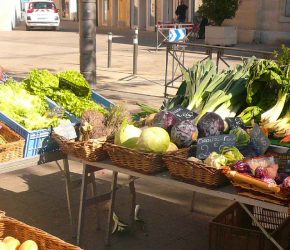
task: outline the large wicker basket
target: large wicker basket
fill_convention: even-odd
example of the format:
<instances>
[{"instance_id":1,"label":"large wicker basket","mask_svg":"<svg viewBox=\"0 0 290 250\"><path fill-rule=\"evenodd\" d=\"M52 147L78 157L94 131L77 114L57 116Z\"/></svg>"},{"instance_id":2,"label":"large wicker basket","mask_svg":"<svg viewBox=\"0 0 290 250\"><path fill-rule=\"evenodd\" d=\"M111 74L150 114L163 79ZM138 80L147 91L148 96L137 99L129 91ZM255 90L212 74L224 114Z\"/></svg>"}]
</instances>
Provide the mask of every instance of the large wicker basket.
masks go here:
<instances>
[{"instance_id":1,"label":"large wicker basket","mask_svg":"<svg viewBox=\"0 0 290 250\"><path fill-rule=\"evenodd\" d=\"M1 240L7 236L11 236L18 239L21 243L27 240L34 240L38 245L38 250L81 250L81 248L68 243L39 229L28 225L13 218L8 217L1 213L0 216L0 238Z\"/></svg>"},{"instance_id":2,"label":"large wicker basket","mask_svg":"<svg viewBox=\"0 0 290 250\"><path fill-rule=\"evenodd\" d=\"M104 141L99 140L79 141L74 141L68 140L65 138L53 132L52 134L52 138L57 142L63 152L63 153L74 156L81 159L92 162L101 161L109 157L107 153L104 149L103 147Z\"/></svg>"},{"instance_id":3,"label":"large wicker basket","mask_svg":"<svg viewBox=\"0 0 290 250\"><path fill-rule=\"evenodd\" d=\"M142 173L148 174L152 174L160 172L165 170L165 164L163 160L164 155L187 155L188 148L176 150L175 152L164 154L146 153L116 145L111 143L105 143L104 147L107 151L112 161L116 166L136 171Z\"/></svg>"},{"instance_id":4,"label":"large wicker basket","mask_svg":"<svg viewBox=\"0 0 290 250\"><path fill-rule=\"evenodd\" d=\"M0 122L0 137L7 142L1 145L0 143L0 162L5 162L20 158L23 158L23 156L25 141L21 136L16 133L3 123Z\"/></svg>"},{"instance_id":5,"label":"large wicker basket","mask_svg":"<svg viewBox=\"0 0 290 250\"><path fill-rule=\"evenodd\" d=\"M225 172L231 181L234 187L235 187L239 194L248 197L277 204L287 206L290 201L290 188L281 187L265 183L265 182L256 178L239 173L235 171L229 171L231 170Z\"/></svg>"},{"instance_id":6,"label":"large wicker basket","mask_svg":"<svg viewBox=\"0 0 290 250\"><path fill-rule=\"evenodd\" d=\"M188 157L194 154L194 150L186 152L189 154L182 156L178 155L167 155L163 158L169 171L171 176L176 179L180 180L184 182L191 183L199 186L203 186L209 188L215 188L223 185L229 182L226 177L223 173L221 169L219 170L215 168L207 166L205 164L187 160Z\"/></svg>"}]
</instances>

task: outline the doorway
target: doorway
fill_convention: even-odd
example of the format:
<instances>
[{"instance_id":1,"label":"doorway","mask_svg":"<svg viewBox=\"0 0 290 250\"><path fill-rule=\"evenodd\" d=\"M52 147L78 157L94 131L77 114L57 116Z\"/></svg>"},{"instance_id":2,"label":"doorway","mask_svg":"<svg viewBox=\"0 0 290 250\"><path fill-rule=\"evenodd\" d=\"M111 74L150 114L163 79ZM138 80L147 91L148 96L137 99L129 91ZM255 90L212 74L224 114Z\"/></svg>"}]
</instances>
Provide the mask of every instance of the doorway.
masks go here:
<instances>
[{"instance_id":1,"label":"doorway","mask_svg":"<svg viewBox=\"0 0 290 250\"><path fill-rule=\"evenodd\" d=\"M173 22L173 0L163 0L163 22L165 22L169 23Z\"/></svg>"}]
</instances>

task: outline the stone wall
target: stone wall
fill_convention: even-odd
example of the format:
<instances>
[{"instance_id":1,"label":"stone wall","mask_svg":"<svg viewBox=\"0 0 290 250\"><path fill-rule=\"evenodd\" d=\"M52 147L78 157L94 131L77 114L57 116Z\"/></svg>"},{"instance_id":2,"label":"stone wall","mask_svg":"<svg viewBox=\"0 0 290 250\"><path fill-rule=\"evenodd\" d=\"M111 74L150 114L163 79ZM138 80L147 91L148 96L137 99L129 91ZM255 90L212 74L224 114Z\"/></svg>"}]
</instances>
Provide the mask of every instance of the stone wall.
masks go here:
<instances>
[{"instance_id":1,"label":"stone wall","mask_svg":"<svg viewBox=\"0 0 290 250\"><path fill-rule=\"evenodd\" d=\"M290 43L290 18L284 17L285 5L286 0L242 0L241 4L238 10L234 19L225 21L223 25L234 25L238 27L238 41L244 43L253 43L251 42L269 44Z\"/></svg>"}]
</instances>

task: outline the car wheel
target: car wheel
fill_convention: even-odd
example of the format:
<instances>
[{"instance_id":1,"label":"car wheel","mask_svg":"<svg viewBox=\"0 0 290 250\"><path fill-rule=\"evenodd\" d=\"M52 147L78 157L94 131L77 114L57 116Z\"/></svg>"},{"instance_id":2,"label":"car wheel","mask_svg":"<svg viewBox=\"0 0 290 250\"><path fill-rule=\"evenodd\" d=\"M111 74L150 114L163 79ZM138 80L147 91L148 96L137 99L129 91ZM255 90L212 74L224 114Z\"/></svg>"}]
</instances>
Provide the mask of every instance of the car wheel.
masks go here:
<instances>
[{"instance_id":1,"label":"car wheel","mask_svg":"<svg viewBox=\"0 0 290 250\"><path fill-rule=\"evenodd\" d=\"M59 31L59 26L55 27L53 27L54 32L55 31Z\"/></svg>"},{"instance_id":2,"label":"car wheel","mask_svg":"<svg viewBox=\"0 0 290 250\"><path fill-rule=\"evenodd\" d=\"M30 31L31 29L32 28L26 25L26 31Z\"/></svg>"}]
</instances>

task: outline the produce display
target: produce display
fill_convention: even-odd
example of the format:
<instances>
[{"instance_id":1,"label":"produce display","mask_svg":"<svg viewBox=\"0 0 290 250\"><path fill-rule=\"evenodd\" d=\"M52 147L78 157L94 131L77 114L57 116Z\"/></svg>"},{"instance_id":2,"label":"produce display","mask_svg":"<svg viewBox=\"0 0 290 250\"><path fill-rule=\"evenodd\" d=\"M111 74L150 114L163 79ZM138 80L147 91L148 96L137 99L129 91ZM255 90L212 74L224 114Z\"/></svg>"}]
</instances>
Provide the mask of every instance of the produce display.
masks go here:
<instances>
[{"instance_id":1,"label":"produce display","mask_svg":"<svg viewBox=\"0 0 290 250\"><path fill-rule=\"evenodd\" d=\"M0 250L38 250L38 246L36 242L32 240L27 240L22 243L17 239L11 236L8 236L4 238L3 241L0 241Z\"/></svg>"},{"instance_id":2,"label":"produce display","mask_svg":"<svg viewBox=\"0 0 290 250\"><path fill-rule=\"evenodd\" d=\"M55 114L51 111L46 101L40 97L35 95L30 94L24 87L22 83L11 81L9 81L4 84L0 84L0 110L6 115L13 119L20 124L26 128L30 130L36 130L58 125L60 118Z\"/></svg>"},{"instance_id":3,"label":"produce display","mask_svg":"<svg viewBox=\"0 0 290 250\"><path fill-rule=\"evenodd\" d=\"M190 156L187 160L199 163L203 163L212 168L230 170L263 182L267 185L288 187L290 183L289 174L280 168L272 156L265 155L266 150L271 143L267 137L279 139L280 146L290 142L290 65L284 65L272 60L259 60L255 58L249 58L235 68L218 72L213 61L207 60L195 64L190 68L182 70L183 80L175 96L165 101L159 111L144 104L140 105L142 111L133 116L148 125L157 126L169 132L171 142L175 143L179 148L194 145L200 150L207 149L207 157L199 158L195 155ZM198 117L187 119L174 113L177 108L194 111ZM216 140L226 138L226 135L233 136L235 140L235 146L227 146L226 142L216 149ZM229 122L228 118L237 118L238 122L233 124ZM202 149L199 145L201 139L204 144ZM148 123L149 118L154 117L152 123Z\"/></svg>"},{"instance_id":4,"label":"produce display","mask_svg":"<svg viewBox=\"0 0 290 250\"><path fill-rule=\"evenodd\" d=\"M91 97L92 91L88 84L83 77L78 72L74 71L66 71L55 75L46 70L33 70L25 80L26 89L32 93L41 97L48 97L64 108L66 110L80 118L87 109L100 111L102 113L107 114L107 110L100 105L94 102ZM63 82L59 79L65 79L66 83Z\"/></svg>"},{"instance_id":5,"label":"produce display","mask_svg":"<svg viewBox=\"0 0 290 250\"><path fill-rule=\"evenodd\" d=\"M89 84L81 73L74 71L66 71L58 74L59 82L59 87L62 89L68 89L72 91L75 95L85 97L89 97L91 94L91 88Z\"/></svg>"}]
</instances>

